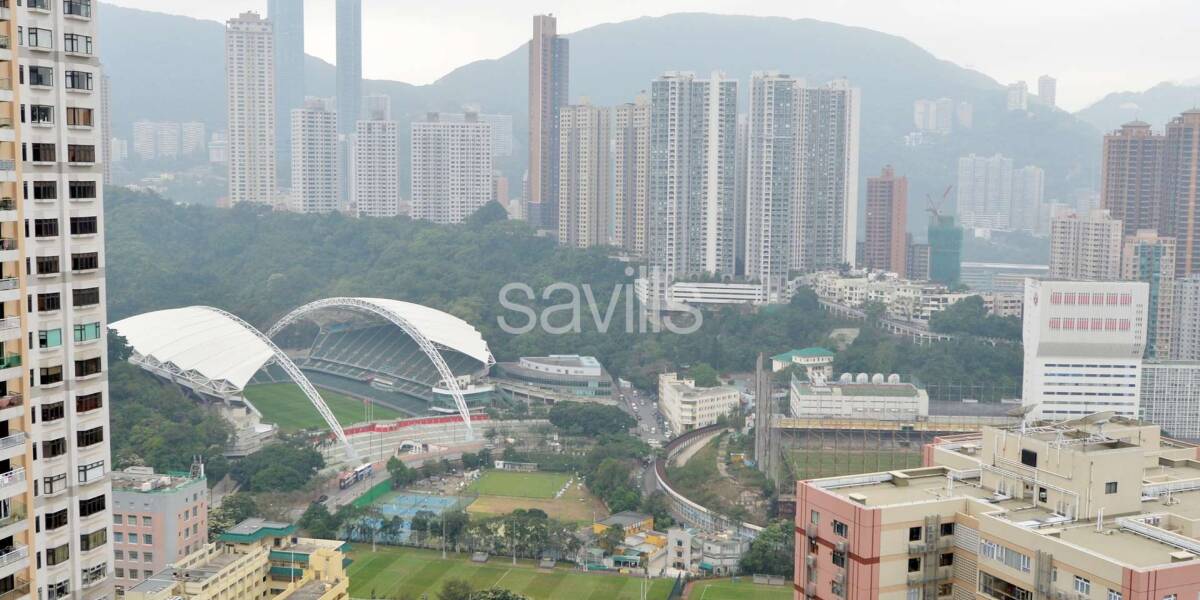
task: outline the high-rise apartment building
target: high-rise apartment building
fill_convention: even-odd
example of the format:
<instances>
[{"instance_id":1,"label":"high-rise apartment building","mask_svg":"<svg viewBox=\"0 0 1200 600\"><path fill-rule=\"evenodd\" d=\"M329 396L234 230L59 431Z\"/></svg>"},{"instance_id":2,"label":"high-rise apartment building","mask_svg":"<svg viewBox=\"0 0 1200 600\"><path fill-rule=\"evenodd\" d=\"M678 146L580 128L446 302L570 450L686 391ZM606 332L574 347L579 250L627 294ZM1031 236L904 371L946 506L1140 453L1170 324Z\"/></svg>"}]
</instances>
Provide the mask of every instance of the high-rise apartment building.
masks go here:
<instances>
[{"instance_id":1,"label":"high-rise apartment building","mask_svg":"<svg viewBox=\"0 0 1200 600\"><path fill-rule=\"evenodd\" d=\"M787 277L792 265L791 254L794 248L796 213L800 210L801 128L804 83L787 75L774 72L755 72L751 77L750 101L745 138L746 149L745 198L745 276L765 286L769 296L780 298L787 288Z\"/></svg>"},{"instance_id":2,"label":"high-rise apartment building","mask_svg":"<svg viewBox=\"0 0 1200 600\"><path fill-rule=\"evenodd\" d=\"M468 104L463 107L464 113L475 113L480 121L490 123L493 128L493 150L496 157L506 157L512 155L513 143L513 120L512 115L504 114L490 114L482 112L480 105L476 104Z\"/></svg>"},{"instance_id":3,"label":"high-rise apartment building","mask_svg":"<svg viewBox=\"0 0 1200 600\"><path fill-rule=\"evenodd\" d=\"M0 111L14 123L0 140L0 171L6 172L0 185L0 346L0 562L0 591L5 597L94 600L113 597L110 496L109 401L107 383L103 169L100 163L103 121L97 34L98 2L7 2L0 9L0 33L13 42L1 50Z\"/></svg>"},{"instance_id":4,"label":"high-rise apartment building","mask_svg":"<svg viewBox=\"0 0 1200 600\"><path fill-rule=\"evenodd\" d=\"M359 117L362 101L362 5L361 0L336 0L336 81L338 128L340 134L347 135L352 134Z\"/></svg>"},{"instance_id":5,"label":"high-rise apartment building","mask_svg":"<svg viewBox=\"0 0 1200 600\"><path fill-rule=\"evenodd\" d=\"M208 146L209 158L209 163L223 164L228 162L229 158L229 149L227 132L223 131L216 131L211 134Z\"/></svg>"},{"instance_id":6,"label":"high-rise apartment building","mask_svg":"<svg viewBox=\"0 0 1200 600\"><path fill-rule=\"evenodd\" d=\"M399 124L391 119L390 97L382 95L371 95L364 99L364 118L357 122L354 138L354 153L352 158L351 199L357 215L361 217L392 217L400 214L400 179Z\"/></svg>"},{"instance_id":7,"label":"high-rise apartment building","mask_svg":"<svg viewBox=\"0 0 1200 600\"><path fill-rule=\"evenodd\" d=\"M493 166L492 125L477 119L476 115L468 112L464 118L443 119L438 113L429 113L425 119L411 123L411 216L415 219L429 220L438 223L460 223L491 200Z\"/></svg>"},{"instance_id":8,"label":"high-rise apartment building","mask_svg":"<svg viewBox=\"0 0 1200 600\"><path fill-rule=\"evenodd\" d=\"M952 131L956 117L956 105L952 99L943 97L936 100L922 99L914 100L914 123L917 131L923 131L946 134Z\"/></svg>"},{"instance_id":9,"label":"high-rise apartment building","mask_svg":"<svg viewBox=\"0 0 1200 600\"><path fill-rule=\"evenodd\" d=\"M1049 226L1044 221L1048 216L1044 202L1044 171L1039 167L1030 165L1018 169L1014 169L1012 173L1011 196L1011 207L1010 228L1014 230L1022 230L1037 234L1044 234Z\"/></svg>"},{"instance_id":10,"label":"high-rise apartment building","mask_svg":"<svg viewBox=\"0 0 1200 600\"><path fill-rule=\"evenodd\" d=\"M112 176L111 167L113 163L118 161L112 156L112 145L110 141L113 137L113 133L111 117L111 78L104 72L100 78L101 108L101 120L100 124L101 134L101 158L103 169L104 181L110 184L112 183Z\"/></svg>"},{"instance_id":11,"label":"high-rise apartment building","mask_svg":"<svg viewBox=\"0 0 1200 600\"><path fill-rule=\"evenodd\" d=\"M181 140L180 151L183 156L205 155L207 151L207 133L205 124L201 122L192 121L194 122L185 122L180 125L181 129Z\"/></svg>"},{"instance_id":12,"label":"high-rise apartment building","mask_svg":"<svg viewBox=\"0 0 1200 600\"><path fill-rule=\"evenodd\" d=\"M179 158L181 149L182 129L180 123L176 122L161 122L157 124L156 137L156 150L158 158L174 160Z\"/></svg>"},{"instance_id":13,"label":"high-rise apartment building","mask_svg":"<svg viewBox=\"0 0 1200 600\"><path fill-rule=\"evenodd\" d=\"M1200 275L1193 275L1173 281L1174 302L1171 357L1176 360L1200 361Z\"/></svg>"},{"instance_id":14,"label":"high-rise apartment building","mask_svg":"<svg viewBox=\"0 0 1200 600\"><path fill-rule=\"evenodd\" d=\"M338 150L337 117L333 99L307 98L304 107L291 110L291 126L292 166L291 208L297 212L325 214L338 210L338 171L337 166Z\"/></svg>"},{"instance_id":15,"label":"high-rise apartment building","mask_svg":"<svg viewBox=\"0 0 1200 600\"><path fill-rule=\"evenodd\" d=\"M860 90L851 86L847 80L841 79L816 88L805 88L801 113L801 176L799 188L801 210L793 212L794 231L799 233L794 237L791 257L792 269L807 272L838 267L843 264L856 264L859 167Z\"/></svg>"},{"instance_id":16,"label":"high-rise apartment building","mask_svg":"<svg viewBox=\"0 0 1200 600\"><path fill-rule=\"evenodd\" d=\"M1028 111L1028 86L1025 81L1019 81L1007 86L1006 105L1006 109L1010 111Z\"/></svg>"},{"instance_id":17,"label":"high-rise apartment building","mask_svg":"<svg viewBox=\"0 0 1200 600\"><path fill-rule=\"evenodd\" d=\"M929 248L929 279L935 282L951 285L959 282L961 274L963 236L963 228L955 223L954 217L950 215L942 215L936 212L930 215L927 231L927 236Z\"/></svg>"},{"instance_id":18,"label":"high-rise apartment building","mask_svg":"<svg viewBox=\"0 0 1200 600\"><path fill-rule=\"evenodd\" d=\"M562 245L581 248L609 244L611 216L611 150L612 110L585 104L563 106L559 111L560 154L559 171L559 207L558 242Z\"/></svg>"},{"instance_id":19,"label":"high-rise apartment building","mask_svg":"<svg viewBox=\"0 0 1200 600\"><path fill-rule=\"evenodd\" d=\"M1104 137L1101 170L1101 207L1110 211L1111 215L1123 223L1123 235L1136 235L1138 231L1146 229L1158 229L1161 225L1161 208L1162 162L1165 136L1152 132L1150 124L1140 121L1132 121Z\"/></svg>"},{"instance_id":20,"label":"high-rise apartment building","mask_svg":"<svg viewBox=\"0 0 1200 600\"><path fill-rule=\"evenodd\" d=\"M276 140L277 161L282 167L291 165L289 131L283 124L290 123L292 109L303 107L305 98L304 0L268 0L267 18L272 25L274 40L275 88L275 110L277 127ZM287 168L281 168L281 176L286 177L290 175Z\"/></svg>"},{"instance_id":21,"label":"high-rise apartment building","mask_svg":"<svg viewBox=\"0 0 1200 600\"><path fill-rule=\"evenodd\" d=\"M255 12L247 12L227 22L225 40L225 58L228 118L228 175L229 203L254 202L271 204L275 201L276 181L274 59L274 48L272 26Z\"/></svg>"},{"instance_id":22,"label":"high-rise apartment building","mask_svg":"<svg viewBox=\"0 0 1200 600\"><path fill-rule=\"evenodd\" d=\"M959 127L966 129L971 129L973 126L973 104L963 101L958 103L955 112L956 122Z\"/></svg>"},{"instance_id":23,"label":"high-rise apartment building","mask_svg":"<svg viewBox=\"0 0 1200 600\"><path fill-rule=\"evenodd\" d=\"M168 475L155 473L149 467L132 467L112 473L113 499L113 542L115 558L114 580L118 593L152 576L169 565L204 547L208 541L208 519L209 495L206 480L200 468L187 475Z\"/></svg>"},{"instance_id":24,"label":"high-rise apartment building","mask_svg":"<svg viewBox=\"0 0 1200 600\"><path fill-rule=\"evenodd\" d=\"M893 272L903 278L907 278L907 197L908 187L907 178L903 176L897 177L892 166L884 166L881 175L867 178L866 206L865 254L860 263L869 269Z\"/></svg>"},{"instance_id":25,"label":"high-rise apartment building","mask_svg":"<svg viewBox=\"0 0 1200 600\"><path fill-rule=\"evenodd\" d=\"M1140 230L1136 235L1124 237L1121 255L1121 279L1128 281L1142 281L1149 285L1148 297L1146 357L1164 360L1171 358L1174 304L1175 255L1175 239L1159 236L1154 229Z\"/></svg>"},{"instance_id":26,"label":"high-rise apartment building","mask_svg":"<svg viewBox=\"0 0 1200 600\"><path fill-rule=\"evenodd\" d=\"M157 156L157 123L147 120L140 120L133 123L133 153L141 160L146 161L155 160Z\"/></svg>"},{"instance_id":27,"label":"high-rise apartment building","mask_svg":"<svg viewBox=\"0 0 1200 600\"><path fill-rule=\"evenodd\" d=\"M736 129L734 170L735 174L735 190L734 194L735 212L735 239L734 243L735 251L735 275L744 276L746 272L747 222L747 200L749 141L749 115L743 112L738 114Z\"/></svg>"},{"instance_id":28,"label":"high-rise apartment building","mask_svg":"<svg viewBox=\"0 0 1200 600\"><path fill-rule=\"evenodd\" d=\"M557 21L553 15L534 15L533 20L533 34L529 47L528 108L529 122L529 193L526 199L526 218L538 228L556 230L558 221L557 208L559 151L558 110L569 103L569 40L557 35Z\"/></svg>"},{"instance_id":29,"label":"high-rise apartment building","mask_svg":"<svg viewBox=\"0 0 1200 600\"><path fill-rule=\"evenodd\" d=\"M1141 397L1140 415L1143 420L1161 426L1164 434L1174 438L1195 441L1200 440L1200 362L1194 361L1144 361L1142 368Z\"/></svg>"},{"instance_id":30,"label":"high-rise apartment building","mask_svg":"<svg viewBox=\"0 0 1200 600\"><path fill-rule=\"evenodd\" d=\"M1114 281L1120 278L1121 266L1122 231L1121 222L1115 219L1105 210L1093 210L1084 216L1072 211L1062 212L1051 219L1050 238L1049 277L1053 279L1083 281Z\"/></svg>"},{"instance_id":31,"label":"high-rise apartment building","mask_svg":"<svg viewBox=\"0 0 1200 600\"><path fill-rule=\"evenodd\" d=\"M127 160L129 151L128 142L125 138L112 137L110 141L111 150L109 155L113 161L118 163Z\"/></svg>"},{"instance_id":32,"label":"high-rise apartment building","mask_svg":"<svg viewBox=\"0 0 1200 600\"><path fill-rule=\"evenodd\" d=\"M734 171L737 110L737 82L714 72L709 80L699 80L691 73L669 72L652 82L651 106L650 199L650 265L667 278L702 273L732 275L734 263L734 191L735 175Z\"/></svg>"},{"instance_id":33,"label":"high-rise apartment building","mask_svg":"<svg viewBox=\"0 0 1200 600\"><path fill-rule=\"evenodd\" d=\"M1027 279L1025 287L1023 326L1023 405L1031 407L1035 418L1062 419L1078 418L1096 412L1111 411L1122 417L1138 418L1140 367L1146 343L1149 288L1144 282L1084 281L1042 281Z\"/></svg>"},{"instance_id":34,"label":"high-rise apartment building","mask_svg":"<svg viewBox=\"0 0 1200 600\"><path fill-rule=\"evenodd\" d=\"M646 256L648 249L649 203L650 104L646 95L639 95L634 102L616 106L613 110L614 129L613 134L613 204L614 211L613 234L613 244L626 250L637 256Z\"/></svg>"},{"instance_id":35,"label":"high-rise apartment building","mask_svg":"<svg viewBox=\"0 0 1200 600\"><path fill-rule=\"evenodd\" d=\"M1176 239L1176 277L1181 278L1200 273L1200 109L1191 109L1174 118L1167 124L1164 145L1163 165L1162 202L1163 220L1159 232Z\"/></svg>"},{"instance_id":36,"label":"high-rise apartment building","mask_svg":"<svg viewBox=\"0 0 1200 600\"><path fill-rule=\"evenodd\" d=\"M1011 159L999 154L989 157L970 155L959 158L957 180L957 214L960 225L966 228L993 229L1005 230L1011 227L1013 165Z\"/></svg>"},{"instance_id":37,"label":"high-rise apartment building","mask_svg":"<svg viewBox=\"0 0 1200 600\"><path fill-rule=\"evenodd\" d=\"M1049 107L1056 107L1056 95L1057 79L1048 75L1041 75L1038 80L1038 90L1037 94L1040 102Z\"/></svg>"}]
</instances>

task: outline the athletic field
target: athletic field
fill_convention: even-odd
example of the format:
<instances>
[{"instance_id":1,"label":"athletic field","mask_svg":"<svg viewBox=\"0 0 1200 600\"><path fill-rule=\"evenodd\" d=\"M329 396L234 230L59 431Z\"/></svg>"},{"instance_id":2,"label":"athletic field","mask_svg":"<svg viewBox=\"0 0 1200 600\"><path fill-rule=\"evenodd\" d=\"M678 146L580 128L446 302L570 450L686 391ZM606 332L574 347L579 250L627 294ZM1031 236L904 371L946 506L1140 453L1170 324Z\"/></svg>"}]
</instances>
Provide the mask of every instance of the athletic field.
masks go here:
<instances>
[{"instance_id":1,"label":"athletic field","mask_svg":"<svg viewBox=\"0 0 1200 600\"><path fill-rule=\"evenodd\" d=\"M465 579L478 590L498 586L526 595L534 600L639 600L642 580L634 577L603 573L586 573L562 565L551 571L538 569L530 561L519 561L515 567L509 559L493 556L484 564L472 563L465 554L456 558L452 552L447 560L441 560L439 552L406 548L382 547L372 553L369 545L355 545L350 553L353 561L349 569L351 598L420 598L423 593L434 599L446 580L456 578ZM666 600L673 584L672 580L658 579L650 581L651 589L647 597L652 600ZM759 598L750 595L733 598Z\"/></svg>"},{"instance_id":2,"label":"athletic field","mask_svg":"<svg viewBox=\"0 0 1200 600\"><path fill-rule=\"evenodd\" d=\"M494 470L489 470L482 473L481 477L470 486L470 490L481 495L503 496L512 497L551 499L562 489L571 476L564 473L538 472L521 472Z\"/></svg>"},{"instance_id":3,"label":"athletic field","mask_svg":"<svg viewBox=\"0 0 1200 600\"><path fill-rule=\"evenodd\" d=\"M304 429L324 429L328 426L297 385L290 383L273 383L249 386L245 390L245 397L262 413L264 422L274 423L284 431L289 432ZM332 411L339 422L344 426L364 421L366 415L362 401L325 389L318 389L320 394ZM398 411L375 404L373 414L374 420L394 419L402 416Z\"/></svg>"},{"instance_id":4,"label":"athletic field","mask_svg":"<svg viewBox=\"0 0 1200 600\"><path fill-rule=\"evenodd\" d=\"M699 581L694 584L689 596L690 600L790 600L794 597L791 585L779 586L755 585L749 582L749 578L741 578L737 584L728 579L722 579L707 581Z\"/></svg>"},{"instance_id":5,"label":"athletic field","mask_svg":"<svg viewBox=\"0 0 1200 600\"><path fill-rule=\"evenodd\" d=\"M468 493L479 495L466 510L473 515L488 517L508 514L517 509L540 509L552 518L561 521L582 524L589 523L608 514L604 505L587 491L577 479L559 499L554 496L572 476L560 473L538 472L530 473L490 470L484 472L480 478L469 487Z\"/></svg>"}]
</instances>

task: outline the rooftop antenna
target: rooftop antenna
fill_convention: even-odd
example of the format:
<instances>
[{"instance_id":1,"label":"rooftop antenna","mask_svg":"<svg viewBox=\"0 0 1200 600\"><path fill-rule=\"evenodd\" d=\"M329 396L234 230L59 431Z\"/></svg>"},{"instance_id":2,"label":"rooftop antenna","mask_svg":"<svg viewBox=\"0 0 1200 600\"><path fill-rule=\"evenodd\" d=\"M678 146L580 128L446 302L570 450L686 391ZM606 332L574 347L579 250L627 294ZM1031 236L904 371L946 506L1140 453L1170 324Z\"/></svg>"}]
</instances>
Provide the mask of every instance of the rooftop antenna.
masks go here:
<instances>
[{"instance_id":1,"label":"rooftop antenna","mask_svg":"<svg viewBox=\"0 0 1200 600\"><path fill-rule=\"evenodd\" d=\"M1023 405L1014 408L1008 411L1006 415L1020 418L1020 434L1024 435L1026 431L1028 419L1028 415L1034 411L1041 403L1031 403L1033 404Z\"/></svg>"}]
</instances>

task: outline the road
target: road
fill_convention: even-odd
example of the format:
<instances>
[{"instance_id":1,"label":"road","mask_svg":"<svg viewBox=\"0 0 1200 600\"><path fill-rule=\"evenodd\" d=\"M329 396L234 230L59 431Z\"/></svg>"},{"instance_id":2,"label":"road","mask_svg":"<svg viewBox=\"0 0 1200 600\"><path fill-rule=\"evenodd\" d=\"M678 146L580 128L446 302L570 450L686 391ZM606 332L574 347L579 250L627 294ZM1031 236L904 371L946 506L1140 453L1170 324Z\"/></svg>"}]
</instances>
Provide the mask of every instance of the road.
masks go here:
<instances>
[{"instance_id":1,"label":"road","mask_svg":"<svg viewBox=\"0 0 1200 600\"><path fill-rule=\"evenodd\" d=\"M669 439L665 431L665 423L657 407L657 398L652 393L645 393L632 389L619 388L617 392L619 399L619 405L623 410L637 419L636 434L639 438L654 447L664 447ZM657 490L657 483L653 471L653 463L640 468L636 475L641 484L641 489L643 496L647 496Z\"/></svg>"}]
</instances>

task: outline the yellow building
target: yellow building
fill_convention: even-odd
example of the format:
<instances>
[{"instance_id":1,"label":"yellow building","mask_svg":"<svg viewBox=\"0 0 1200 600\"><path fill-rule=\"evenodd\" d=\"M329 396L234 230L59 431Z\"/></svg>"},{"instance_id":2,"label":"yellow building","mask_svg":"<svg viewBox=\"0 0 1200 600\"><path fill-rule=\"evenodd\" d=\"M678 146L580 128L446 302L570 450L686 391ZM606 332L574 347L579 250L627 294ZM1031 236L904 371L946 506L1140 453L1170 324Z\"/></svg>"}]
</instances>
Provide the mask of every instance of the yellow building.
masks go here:
<instances>
[{"instance_id":1,"label":"yellow building","mask_svg":"<svg viewBox=\"0 0 1200 600\"><path fill-rule=\"evenodd\" d=\"M598 536L603 534L608 528L618 525L622 526L625 536L631 536L639 533L651 531L653 527L653 517L649 515L627 511L613 514L613 515L601 521L593 523L593 534Z\"/></svg>"},{"instance_id":2,"label":"yellow building","mask_svg":"<svg viewBox=\"0 0 1200 600\"><path fill-rule=\"evenodd\" d=\"M296 537L294 525L250 518L225 532L218 540L176 562L125 592L126 600L166 600L173 597L188 600L260 600L267 597L276 600L347 600L349 579L345 569L347 560L343 550L344 542Z\"/></svg>"}]
</instances>

